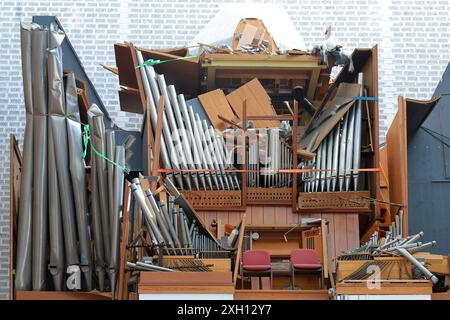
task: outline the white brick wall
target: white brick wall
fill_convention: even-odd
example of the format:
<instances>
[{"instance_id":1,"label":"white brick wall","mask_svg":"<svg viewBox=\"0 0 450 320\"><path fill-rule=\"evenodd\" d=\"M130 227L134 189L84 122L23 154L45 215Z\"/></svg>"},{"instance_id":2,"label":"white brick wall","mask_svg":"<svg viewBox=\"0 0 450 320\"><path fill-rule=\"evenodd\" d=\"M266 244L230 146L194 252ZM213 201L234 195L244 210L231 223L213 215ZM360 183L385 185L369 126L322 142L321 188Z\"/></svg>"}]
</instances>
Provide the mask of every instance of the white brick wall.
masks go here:
<instances>
[{"instance_id":1,"label":"white brick wall","mask_svg":"<svg viewBox=\"0 0 450 320\"><path fill-rule=\"evenodd\" d=\"M64 27L102 99L119 125L128 128L138 128L140 120L138 116L118 111L117 92L118 85L116 77L102 69L99 64L115 65L113 43L119 40L127 40L143 46L152 48L179 46L189 42L219 9L221 3L238 3L251 1L193 0L186 1L122 0L88 0L80 1L66 0L52 1L0 0L0 143L1 147L0 172L0 298L7 298L9 254L9 157L8 153L9 133L13 132L22 140L24 124L24 111L22 93L19 41L19 21L30 21L33 15L58 15ZM333 24L336 39L350 52L355 47L366 47L379 44L379 83L380 93L381 131L382 137L396 110L396 96L403 95L413 98L429 98L450 58L450 5L448 1L372 0L255 0L254 3L276 3L284 6L308 47L320 42L323 28L327 24Z\"/></svg>"}]
</instances>

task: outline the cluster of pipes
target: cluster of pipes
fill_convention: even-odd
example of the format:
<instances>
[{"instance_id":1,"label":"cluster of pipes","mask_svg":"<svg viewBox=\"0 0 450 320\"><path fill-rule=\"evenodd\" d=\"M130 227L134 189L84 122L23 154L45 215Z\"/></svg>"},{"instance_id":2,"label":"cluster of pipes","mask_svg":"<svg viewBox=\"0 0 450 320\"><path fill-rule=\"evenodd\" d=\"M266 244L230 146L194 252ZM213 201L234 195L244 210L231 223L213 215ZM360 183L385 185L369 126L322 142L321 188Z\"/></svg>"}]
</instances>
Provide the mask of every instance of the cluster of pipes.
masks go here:
<instances>
[{"instance_id":1,"label":"cluster of pipes","mask_svg":"<svg viewBox=\"0 0 450 320\"><path fill-rule=\"evenodd\" d=\"M249 139L246 163L249 170L247 174L247 183L248 187L262 187L266 188L275 187L275 188L290 187L292 183L292 174L286 173L282 173L276 172L280 169L291 169L293 161L292 154L292 150L288 144L284 139L280 137L280 128L263 128L255 129L251 128L247 130L247 135Z\"/></svg>"},{"instance_id":2,"label":"cluster of pipes","mask_svg":"<svg viewBox=\"0 0 450 320\"><path fill-rule=\"evenodd\" d=\"M16 290L29 290L40 291L52 289L57 291L72 290L92 290L97 287L94 283L94 269L97 273L98 287L103 292L105 269L110 277L110 288L114 289L119 257L119 221L124 181L124 174L104 161L91 150L92 166L92 192L90 201L87 187L86 168L83 156L83 144L75 74L63 72L61 45L66 35L53 24L49 27L33 24L21 24L21 52L26 119L17 234L15 284ZM88 111L92 143L98 151L122 165L125 161L125 148L114 144L114 134L105 130L102 112L94 105Z\"/></svg>"},{"instance_id":3,"label":"cluster of pipes","mask_svg":"<svg viewBox=\"0 0 450 320\"><path fill-rule=\"evenodd\" d=\"M144 191L141 186L139 178L133 178L131 185L131 199L132 199L130 212L132 213L131 230L133 230L133 226L137 217L139 217L141 211L147 229L151 238L153 248L160 253L170 255L196 255L202 258L209 257L216 257L215 253L225 252L219 244L203 233L195 219L190 220L188 216L181 206L175 205L175 196L168 196L168 205L161 199L157 201L149 188Z\"/></svg>"},{"instance_id":4,"label":"cluster of pipes","mask_svg":"<svg viewBox=\"0 0 450 320\"><path fill-rule=\"evenodd\" d=\"M88 118L91 148L91 181L92 185L91 196L91 202L92 230L95 248L95 269L98 280L99 291L105 290L105 273L107 272L110 284L110 289L114 296L117 288L120 254L119 250L120 244L120 220L123 210L122 205L124 192L125 174L125 165L131 156L130 148L136 138L130 135L125 141L123 145L117 145L114 131L105 129L103 112L94 104L88 110ZM98 154L105 155L106 159Z\"/></svg>"},{"instance_id":5,"label":"cluster of pipes","mask_svg":"<svg viewBox=\"0 0 450 320\"><path fill-rule=\"evenodd\" d=\"M307 161L304 168L317 169L317 171L303 174L303 188L304 192L329 192L358 190L359 171L355 171L360 168L361 152L361 136L362 116L363 100L357 100L355 104L351 107L345 115L343 121L340 121L320 144L316 151L316 155L313 160ZM358 84L361 86L360 93L361 98L364 93L363 73L358 73Z\"/></svg>"},{"instance_id":6,"label":"cluster of pipes","mask_svg":"<svg viewBox=\"0 0 450 320\"><path fill-rule=\"evenodd\" d=\"M415 266L427 279L432 281L434 284L438 282L438 278L434 275L425 267L423 263L419 261L411 254L422 251L436 245L436 241L424 243L417 241L424 235L423 231L405 238L402 235L402 230L400 226L399 228L391 228L391 231L387 231L384 241L380 241L378 237L378 233L376 232L372 235L367 243L360 247L351 251L353 253L369 253L373 256L389 255L396 256L403 256ZM402 215L400 211L399 216Z\"/></svg>"},{"instance_id":7,"label":"cluster of pipes","mask_svg":"<svg viewBox=\"0 0 450 320\"><path fill-rule=\"evenodd\" d=\"M164 75L156 73L152 66L145 65L140 68L144 89L150 108L150 115L152 126L156 129L157 115L157 107L160 96L164 97L165 108L162 121L161 154L163 164L166 169L181 170L173 173L178 189L191 190L239 190L239 182L236 174L223 171L227 162L228 152L223 137L215 132L214 128L210 125L195 112L192 107L187 105L183 94L177 94L174 85L166 85ZM144 63L142 53L136 49L136 53L140 66ZM203 170L208 168L208 172L191 172L195 170Z\"/></svg>"}]
</instances>

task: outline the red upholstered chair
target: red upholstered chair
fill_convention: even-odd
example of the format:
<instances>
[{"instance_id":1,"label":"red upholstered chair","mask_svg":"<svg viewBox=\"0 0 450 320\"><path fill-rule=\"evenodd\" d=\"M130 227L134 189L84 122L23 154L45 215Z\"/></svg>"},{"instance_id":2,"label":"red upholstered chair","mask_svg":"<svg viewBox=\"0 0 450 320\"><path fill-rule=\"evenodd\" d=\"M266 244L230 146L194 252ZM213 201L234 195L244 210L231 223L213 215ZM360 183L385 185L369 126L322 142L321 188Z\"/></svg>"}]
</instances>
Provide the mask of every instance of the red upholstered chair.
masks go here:
<instances>
[{"instance_id":1,"label":"red upholstered chair","mask_svg":"<svg viewBox=\"0 0 450 320\"><path fill-rule=\"evenodd\" d=\"M272 284L273 276L272 272L270 255L267 251L259 250L250 250L244 252L242 257L241 274L242 279L241 282L241 288L243 288L244 276L255 276L259 277L266 276L270 276L270 286L272 289Z\"/></svg>"},{"instance_id":2,"label":"red upholstered chair","mask_svg":"<svg viewBox=\"0 0 450 320\"><path fill-rule=\"evenodd\" d=\"M296 249L291 252L290 264L291 272L291 287L294 288L295 282L295 274L314 274L318 275L319 281L319 289L322 289L322 276L323 268L320 261L317 251L312 249Z\"/></svg>"}]
</instances>

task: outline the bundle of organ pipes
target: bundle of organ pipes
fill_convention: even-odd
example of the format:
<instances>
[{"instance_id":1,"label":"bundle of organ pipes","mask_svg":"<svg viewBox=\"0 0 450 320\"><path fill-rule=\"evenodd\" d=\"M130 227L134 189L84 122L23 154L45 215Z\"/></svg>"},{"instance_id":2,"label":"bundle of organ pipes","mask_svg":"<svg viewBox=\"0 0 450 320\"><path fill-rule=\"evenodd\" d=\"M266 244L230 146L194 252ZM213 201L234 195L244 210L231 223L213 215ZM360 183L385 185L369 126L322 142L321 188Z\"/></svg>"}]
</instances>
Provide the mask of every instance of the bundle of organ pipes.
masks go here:
<instances>
[{"instance_id":1,"label":"bundle of organ pipes","mask_svg":"<svg viewBox=\"0 0 450 320\"><path fill-rule=\"evenodd\" d=\"M119 237L118 230L120 206L122 202L123 173L109 166L92 151L93 171L92 179L100 182L92 184L92 200L89 208L85 161L82 157L83 150L82 131L75 76L72 72L64 73L63 69L61 44L66 35L54 24L49 27L23 23L21 27L21 52L26 119L17 234L15 282L15 289L40 291L53 289L57 291L72 290L92 290L97 288L104 290L104 270L110 275L110 287L114 288L114 276L117 270ZM104 136L105 132L101 111L95 105L89 110L93 143L99 151L105 152ZM111 159L123 164L124 152L123 146L112 148L110 144L106 151ZM91 240L91 231L95 240Z\"/></svg>"},{"instance_id":2,"label":"bundle of organ pipes","mask_svg":"<svg viewBox=\"0 0 450 320\"><path fill-rule=\"evenodd\" d=\"M436 245L436 241L424 243L418 241L424 234L422 231L414 235L408 236L405 238L400 234L387 231L384 241L380 241L377 231L371 236L369 241L362 246L354 249L344 255L345 258L340 260L350 260L349 257L353 255L357 256L370 255L371 257L382 256L403 256L417 268L426 278L437 284L438 278L429 271L424 265L424 264L416 259L413 254L417 252L420 252Z\"/></svg>"},{"instance_id":3,"label":"bundle of organ pipes","mask_svg":"<svg viewBox=\"0 0 450 320\"><path fill-rule=\"evenodd\" d=\"M194 255L202 258L211 257L227 257L229 253L225 248L205 232L194 218L190 218L187 214L186 209L176 203L176 198L170 194L166 197L169 203L165 203L161 196L159 196L159 202L149 189L143 191L139 178L134 178L130 186L131 193L130 214L130 242L127 247L134 248L138 248L136 244L139 240L135 235L134 227L138 222L139 217L142 215L144 225L150 236L152 244L150 245L157 251L162 250L161 254L168 255Z\"/></svg>"},{"instance_id":4,"label":"bundle of organ pipes","mask_svg":"<svg viewBox=\"0 0 450 320\"><path fill-rule=\"evenodd\" d=\"M315 158L304 163L303 168L316 170L303 174L303 188L304 192L327 192L359 190L359 181L360 173L356 170L360 169L361 153L361 138L362 116L363 101L360 98L346 113L343 119L336 125L319 145L317 149ZM361 86L360 93L361 98L364 92L363 77L363 73L358 73L358 82Z\"/></svg>"},{"instance_id":5,"label":"bundle of organ pipes","mask_svg":"<svg viewBox=\"0 0 450 320\"><path fill-rule=\"evenodd\" d=\"M247 130L247 135L249 139L247 157L247 167L249 171L247 174L247 181L248 187L265 187L263 188L275 187L279 188L284 187L290 187L292 183L292 175L288 173L279 173L278 169L292 169L293 158L292 157L292 150L286 141L280 137L280 128L265 128L253 129L251 128Z\"/></svg>"},{"instance_id":6,"label":"bundle of organ pipes","mask_svg":"<svg viewBox=\"0 0 450 320\"><path fill-rule=\"evenodd\" d=\"M183 94L177 94L175 87L171 85L167 86L163 74L157 74L152 66L146 65L139 68L145 92L150 109L150 116L152 127L156 129L157 117L157 106L160 96L164 96L164 112L162 122L161 151L161 158L164 168L174 170L172 174L179 189L190 190L234 190L239 189L239 183L236 173L225 172L228 157L228 153L223 136L197 114L190 105L187 105ZM141 51L136 50L139 66L144 62ZM205 172L198 172L203 169L209 170Z\"/></svg>"}]
</instances>

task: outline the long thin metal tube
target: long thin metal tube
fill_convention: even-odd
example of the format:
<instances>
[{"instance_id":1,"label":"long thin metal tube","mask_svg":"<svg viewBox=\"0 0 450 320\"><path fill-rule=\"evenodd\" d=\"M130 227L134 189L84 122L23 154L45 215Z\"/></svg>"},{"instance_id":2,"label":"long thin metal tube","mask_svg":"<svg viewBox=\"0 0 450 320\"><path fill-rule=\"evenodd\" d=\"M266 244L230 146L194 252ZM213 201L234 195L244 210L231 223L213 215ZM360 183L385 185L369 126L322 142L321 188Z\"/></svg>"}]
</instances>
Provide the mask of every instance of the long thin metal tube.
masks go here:
<instances>
[{"instance_id":1,"label":"long thin metal tube","mask_svg":"<svg viewBox=\"0 0 450 320\"><path fill-rule=\"evenodd\" d=\"M178 129L171 133L178 135L182 145L185 154L187 167L192 170L196 168L194 164L194 161L191 148L189 136L188 137L189 132L186 130L182 115L181 116L180 107L177 98L177 94L174 85L169 85L166 89L168 93L171 104L172 110L174 114ZM197 190L200 190L199 182L198 173L194 172L191 172L191 176L195 186Z\"/></svg>"},{"instance_id":2,"label":"long thin metal tube","mask_svg":"<svg viewBox=\"0 0 450 320\"><path fill-rule=\"evenodd\" d=\"M201 162L200 168L201 167L205 168L203 169L213 168L211 163L210 158L206 158L209 154L202 144L202 138L200 134L201 130L199 130L197 123L195 119L195 114L192 107L190 105L187 109L187 111L192 128L194 135L194 139L198 149ZM216 173L206 172L205 174L209 185L213 190L215 185L218 189L218 182L217 178ZM214 180L214 184L213 181L211 181Z\"/></svg>"},{"instance_id":3,"label":"long thin metal tube","mask_svg":"<svg viewBox=\"0 0 450 320\"><path fill-rule=\"evenodd\" d=\"M345 191L349 191L350 189L350 185L352 178L352 173L350 170L353 166L353 155L354 157L353 150L354 131L355 123L355 107L354 104L348 112L349 114L349 119L347 141L346 157L345 164L346 171L345 174Z\"/></svg>"},{"instance_id":4,"label":"long thin metal tube","mask_svg":"<svg viewBox=\"0 0 450 320\"><path fill-rule=\"evenodd\" d=\"M353 108L355 108L355 117L354 136L353 159L353 169L360 169L361 144L361 131L363 100L358 100L356 104ZM361 85L359 95L361 98L364 94L364 73L358 73L358 84ZM355 191L358 189L358 185L359 171L353 171L352 173L353 179L354 189Z\"/></svg>"},{"instance_id":5,"label":"long thin metal tube","mask_svg":"<svg viewBox=\"0 0 450 320\"><path fill-rule=\"evenodd\" d=\"M319 145L316 152L315 161L315 169L321 170L322 153L322 150L323 146L324 145L320 144ZM313 184L313 188L312 192L317 192L320 184L320 171L317 171L315 174L315 178Z\"/></svg>"},{"instance_id":6,"label":"long thin metal tube","mask_svg":"<svg viewBox=\"0 0 450 320\"><path fill-rule=\"evenodd\" d=\"M164 239L155 223L153 219L154 219L152 214L147 206L144 195L139 185L135 184L134 179L131 185L131 191L132 191L142 210L144 214L145 220L152 231L154 233L155 237L154 241L159 244L164 244Z\"/></svg>"},{"instance_id":7,"label":"long thin metal tube","mask_svg":"<svg viewBox=\"0 0 450 320\"><path fill-rule=\"evenodd\" d=\"M326 167L327 171L325 172L326 178L326 191L329 192L331 191L331 173L332 167L333 153L333 149L334 139L333 132L330 132L327 139L327 153L326 157L327 159Z\"/></svg>"},{"instance_id":8,"label":"long thin metal tube","mask_svg":"<svg viewBox=\"0 0 450 320\"><path fill-rule=\"evenodd\" d=\"M225 189L223 181L223 178L219 171L219 167L218 167L216 162L214 159L214 152L211 150L212 148L210 141L208 140L206 135L202 127L202 124L198 114L195 114L196 121L196 125L198 129L205 152L206 159L211 169L216 170L215 175L217 179L220 184L216 185L218 189Z\"/></svg>"},{"instance_id":9,"label":"long thin metal tube","mask_svg":"<svg viewBox=\"0 0 450 320\"><path fill-rule=\"evenodd\" d=\"M169 213L168 213L163 200L160 200L160 205L161 211L165 218L167 222L167 226L173 240L174 244L177 248L181 248L181 244L178 238L177 232L176 231L172 223L171 222L172 219L170 217Z\"/></svg>"},{"instance_id":10,"label":"long thin metal tube","mask_svg":"<svg viewBox=\"0 0 450 320\"><path fill-rule=\"evenodd\" d=\"M83 150L82 138L78 105L78 98L75 77L74 73L68 73L65 77L65 88L67 116L66 121L68 135L69 161L70 175L73 188L74 201L75 205L75 213L77 225L77 230L79 246L80 267L85 279L86 286L86 290L92 291L92 265L91 240L89 232L87 191L86 186L86 176L85 163L80 155Z\"/></svg>"},{"instance_id":11,"label":"long thin metal tube","mask_svg":"<svg viewBox=\"0 0 450 320\"><path fill-rule=\"evenodd\" d=\"M342 133L341 139L340 140L339 161L339 169L338 173L339 175L338 179L339 183L339 191L344 191L345 171L346 162L347 142L348 123L349 121L349 112L347 112L344 118Z\"/></svg>"},{"instance_id":12,"label":"long thin metal tube","mask_svg":"<svg viewBox=\"0 0 450 320\"><path fill-rule=\"evenodd\" d=\"M331 192L336 190L336 183L338 179L339 174L338 169L339 152L340 140L340 123L338 123L335 128L333 133L334 137L333 146L333 151L332 168L333 170L331 174L332 180Z\"/></svg>"},{"instance_id":13,"label":"long thin metal tube","mask_svg":"<svg viewBox=\"0 0 450 320\"><path fill-rule=\"evenodd\" d=\"M206 120L202 120L201 123L203 127L204 133L206 140L207 147L209 147L213 164L216 170L219 170L219 180L225 189L229 190L230 188L229 184L227 180L226 175L223 171L223 166L218 159L214 143L207 125ZM201 120L200 119L197 113L198 120Z\"/></svg>"},{"instance_id":14,"label":"long thin metal tube","mask_svg":"<svg viewBox=\"0 0 450 320\"><path fill-rule=\"evenodd\" d=\"M209 135L209 137L212 143L212 150L214 151L214 155L217 161L218 166L222 173L223 178L225 182L227 189L233 189L233 182L231 178L228 174L224 172L224 160L223 155L220 151L221 148L220 148L216 138L214 129L211 125L209 128L205 120L202 121L203 127L207 136Z\"/></svg>"},{"instance_id":15,"label":"long thin metal tube","mask_svg":"<svg viewBox=\"0 0 450 320\"><path fill-rule=\"evenodd\" d=\"M324 191L325 183L325 178L326 174L324 170L326 169L327 161L327 144L328 142L326 138L325 140L323 140L321 144L323 145L321 149L321 153L320 174L320 191L322 192Z\"/></svg>"},{"instance_id":16,"label":"long thin metal tube","mask_svg":"<svg viewBox=\"0 0 450 320\"><path fill-rule=\"evenodd\" d=\"M120 220L121 206L123 202L124 179L124 173L118 168L114 166L113 184L114 200L112 204L113 205L111 215L111 258L109 264L109 270L111 285L111 290L113 298L115 297L116 287L118 279L119 262L120 256L119 252L120 240ZM125 150L124 146L115 146L114 161L123 166L125 165Z\"/></svg>"},{"instance_id":17,"label":"long thin metal tube","mask_svg":"<svg viewBox=\"0 0 450 320\"><path fill-rule=\"evenodd\" d=\"M426 268L405 249L403 248L397 248L398 252L404 256L407 259L424 274L427 279L432 281L433 284L436 284L438 282L438 278Z\"/></svg>"},{"instance_id":18,"label":"long thin metal tube","mask_svg":"<svg viewBox=\"0 0 450 320\"><path fill-rule=\"evenodd\" d=\"M159 229L165 240L164 243L168 245L169 249L174 247L174 243L169 231L167 228L165 223L161 215L160 211L152 194L150 190L146 190L145 192L148 199L151 205L154 214L155 214L158 224Z\"/></svg>"},{"instance_id":19,"label":"long thin metal tube","mask_svg":"<svg viewBox=\"0 0 450 320\"><path fill-rule=\"evenodd\" d=\"M165 80L164 75L158 74L156 77L159 87L161 94L164 98L165 104L165 113L167 116L174 144L175 150L178 154L179 159L181 162L181 168L185 170L188 169L186 154L190 151L185 149L185 147L181 141L178 132L178 128L175 119L173 110L170 99L168 94ZM192 186L190 177L191 175L187 172L184 176L186 180L187 184L189 190L192 190Z\"/></svg>"},{"instance_id":20,"label":"long thin metal tube","mask_svg":"<svg viewBox=\"0 0 450 320\"><path fill-rule=\"evenodd\" d=\"M140 68L141 76L143 83L144 89L148 102L150 106L150 118L153 128L156 128L157 124L157 111L156 106L159 100L159 94L157 86L154 79L154 72L152 73L149 66L145 66L144 68ZM172 169L172 163L169 158L169 152L167 148L166 141L171 143L171 137L167 135L167 120L165 119L165 115L163 115L163 135L161 135L161 155L164 166L168 169ZM172 150L171 155L173 155L173 161L175 169L179 169L178 162L178 158L176 154ZM142 54L139 50L136 50L136 54L138 59L138 63L141 64L143 63L143 59ZM178 183L181 188L183 188L181 176L178 172L175 175ZM151 81L152 75L153 77L153 81ZM153 85L150 84L153 82Z\"/></svg>"},{"instance_id":21,"label":"long thin metal tube","mask_svg":"<svg viewBox=\"0 0 450 320\"><path fill-rule=\"evenodd\" d=\"M195 138L194 133L187 109L186 103L183 94L178 95L179 108L180 106L182 116L185 123L188 131L189 139L190 144L192 144L193 158L194 165L196 169L203 169L201 165L202 163L200 152L201 154L200 146L198 146ZM202 185L206 191L207 187L205 179L206 173L199 173L198 175L200 179Z\"/></svg>"}]
</instances>

